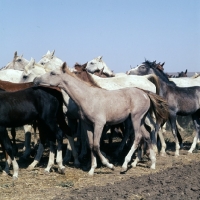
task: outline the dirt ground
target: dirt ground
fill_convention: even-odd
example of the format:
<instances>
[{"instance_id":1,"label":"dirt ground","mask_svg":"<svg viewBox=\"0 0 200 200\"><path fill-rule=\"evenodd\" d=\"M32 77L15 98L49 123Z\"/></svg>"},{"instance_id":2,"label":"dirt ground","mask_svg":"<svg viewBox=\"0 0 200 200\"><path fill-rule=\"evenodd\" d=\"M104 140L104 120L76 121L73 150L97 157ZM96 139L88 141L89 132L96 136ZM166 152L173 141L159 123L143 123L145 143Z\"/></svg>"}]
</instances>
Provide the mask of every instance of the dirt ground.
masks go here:
<instances>
[{"instance_id":1,"label":"dirt ground","mask_svg":"<svg viewBox=\"0 0 200 200\"><path fill-rule=\"evenodd\" d=\"M195 150L194 154L186 154L191 144L194 133L190 128L189 130L188 125L182 134L184 141L184 147L180 152L180 157L174 157L174 144L172 134L167 132L165 136L168 147L166 157L157 156L156 169L152 171L149 167L151 162L145 156L144 160L135 168L129 168L125 174L120 174L121 166L124 160L124 157L128 150L127 146L124 151L118 159L117 162L111 159L111 152L118 144L118 140L116 140L111 148L107 149L109 144L105 144L103 148L111 162L115 164L115 169L113 172L99 163L97 168L93 177L89 177L87 172L73 167L73 162L66 166L66 171L65 175L58 174L57 165L55 164L50 174L43 173L48 161L48 149L47 147L41 161L35 169L30 172L26 169L33 159L31 156L27 161L21 159L24 136L23 131L19 130L17 132L17 141L19 148L19 152L17 156L17 160L20 168L19 173L19 178L13 181L12 176L12 170L10 171L11 175L9 176L3 176L2 171L5 160L0 148L0 200L9 199L24 199L22 200L32 199L36 200L43 199L71 199L89 199L93 200L104 199L108 200L115 199L176 199L200 199L200 150Z\"/></svg>"}]
</instances>

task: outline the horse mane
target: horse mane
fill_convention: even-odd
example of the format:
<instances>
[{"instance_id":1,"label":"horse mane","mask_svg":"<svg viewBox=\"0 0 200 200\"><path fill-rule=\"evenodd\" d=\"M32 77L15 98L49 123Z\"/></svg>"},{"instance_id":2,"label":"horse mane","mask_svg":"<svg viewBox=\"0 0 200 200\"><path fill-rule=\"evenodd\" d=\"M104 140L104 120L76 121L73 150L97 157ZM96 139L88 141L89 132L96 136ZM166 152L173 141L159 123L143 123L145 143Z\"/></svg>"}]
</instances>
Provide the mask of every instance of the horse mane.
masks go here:
<instances>
[{"instance_id":1,"label":"horse mane","mask_svg":"<svg viewBox=\"0 0 200 200\"><path fill-rule=\"evenodd\" d=\"M152 68L156 75L163 81L169 84L176 86L176 84L172 81L170 81L167 75L167 74L164 73L163 70L158 67L157 66L156 62L154 61L155 62L151 62L148 60L144 60L146 61L142 64L145 64L149 66L151 68Z\"/></svg>"},{"instance_id":2,"label":"horse mane","mask_svg":"<svg viewBox=\"0 0 200 200\"><path fill-rule=\"evenodd\" d=\"M66 73L71 76L77 79L82 81L86 84L92 87L101 88L95 81L92 77L86 70L82 71L77 71L71 72L67 66L65 69L65 71ZM80 74L81 74L84 73L86 75L85 78L81 76L77 75ZM77 63L74 65L79 66L77 65L81 66L83 65L80 65Z\"/></svg>"}]
</instances>

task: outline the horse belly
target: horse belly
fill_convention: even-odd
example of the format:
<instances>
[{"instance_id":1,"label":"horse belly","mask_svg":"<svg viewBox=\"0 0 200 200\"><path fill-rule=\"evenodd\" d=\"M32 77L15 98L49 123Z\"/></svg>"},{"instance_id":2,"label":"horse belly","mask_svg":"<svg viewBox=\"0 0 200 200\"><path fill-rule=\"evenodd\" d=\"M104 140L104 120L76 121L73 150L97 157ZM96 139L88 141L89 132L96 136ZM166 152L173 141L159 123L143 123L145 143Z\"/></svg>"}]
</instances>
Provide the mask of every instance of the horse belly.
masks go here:
<instances>
[{"instance_id":1,"label":"horse belly","mask_svg":"<svg viewBox=\"0 0 200 200\"><path fill-rule=\"evenodd\" d=\"M19 109L14 108L12 109L2 109L1 107L0 111L1 115L0 116L0 124L1 126L10 127L18 127L29 123L33 123L31 122L36 119L38 114L36 109L34 107L30 107L29 109L26 107L22 108L21 106Z\"/></svg>"}]
</instances>

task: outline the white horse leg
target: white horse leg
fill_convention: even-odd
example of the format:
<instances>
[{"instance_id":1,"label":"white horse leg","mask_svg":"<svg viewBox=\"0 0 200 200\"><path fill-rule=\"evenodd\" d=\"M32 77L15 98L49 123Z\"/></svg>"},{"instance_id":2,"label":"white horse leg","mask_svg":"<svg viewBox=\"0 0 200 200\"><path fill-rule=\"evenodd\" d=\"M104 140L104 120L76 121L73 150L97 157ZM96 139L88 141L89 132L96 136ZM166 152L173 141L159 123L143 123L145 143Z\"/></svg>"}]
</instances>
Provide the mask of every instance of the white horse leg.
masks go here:
<instances>
[{"instance_id":1,"label":"white horse leg","mask_svg":"<svg viewBox=\"0 0 200 200\"><path fill-rule=\"evenodd\" d=\"M133 167L136 167L137 164L140 160L141 162L142 150L138 148L138 151L136 159L135 158L134 162L131 163L132 168Z\"/></svg>"},{"instance_id":2,"label":"white horse leg","mask_svg":"<svg viewBox=\"0 0 200 200\"><path fill-rule=\"evenodd\" d=\"M15 158L14 159L13 161L12 159L13 171L13 177L14 179L18 178L18 174L19 168L18 164Z\"/></svg>"},{"instance_id":3,"label":"white horse leg","mask_svg":"<svg viewBox=\"0 0 200 200\"><path fill-rule=\"evenodd\" d=\"M127 171L128 164L131 160L131 158L133 154L137 148L139 143L140 143L142 137L141 133L139 133L137 132L139 131L135 132L135 139L133 144L130 150L125 158L124 162L122 166L121 172L123 173L123 172Z\"/></svg>"},{"instance_id":4,"label":"white horse leg","mask_svg":"<svg viewBox=\"0 0 200 200\"><path fill-rule=\"evenodd\" d=\"M25 137L25 145L24 143L25 147L24 145L25 150L22 157L25 159L27 159L30 154L31 150L31 144L30 146L31 142L31 132L32 126L30 125L24 125Z\"/></svg>"},{"instance_id":5,"label":"white horse leg","mask_svg":"<svg viewBox=\"0 0 200 200\"><path fill-rule=\"evenodd\" d=\"M193 142L190 149L189 148L188 153L192 153L193 151L196 147L196 146L198 139L199 135L197 131L196 134L193 140Z\"/></svg>"},{"instance_id":6,"label":"white horse leg","mask_svg":"<svg viewBox=\"0 0 200 200\"><path fill-rule=\"evenodd\" d=\"M58 169L59 172L63 174L64 174L65 168L63 165L62 158L62 150L57 150L57 154L56 161L58 165L59 168Z\"/></svg>"},{"instance_id":7,"label":"white horse leg","mask_svg":"<svg viewBox=\"0 0 200 200\"><path fill-rule=\"evenodd\" d=\"M42 143L39 143L38 150L37 148L37 153L35 157L33 162L28 166L28 169L31 170L35 168L35 167L39 162L41 158L44 151L44 147Z\"/></svg>"},{"instance_id":8,"label":"white horse leg","mask_svg":"<svg viewBox=\"0 0 200 200\"><path fill-rule=\"evenodd\" d=\"M145 122L151 129L151 136L153 148L156 154L157 152L158 154L157 141L157 136L155 130L155 125L156 125L154 121L152 119L150 115L148 114L146 118L145 117Z\"/></svg>"},{"instance_id":9,"label":"white horse leg","mask_svg":"<svg viewBox=\"0 0 200 200\"><path fill-rule=\"evenodd\" d=\"M165 152L166 148L166 144L163 136L163 128L161 128L158 133L159 135L160 140L161 144L161 148L160 153L161 156L166 156L166 150ZM166 122L164 125L166 126ZM164 129L166 130L165 127Z\"/></svg>"},{"instance_id":10,"label":"white horse leg","mask_svg":"<svg viewBox=\"0 0 200 200\"><path fill-rule=\"evenodd\" d=\"M191 147L189 151L188 152L188 153L192 153L192 152L196 147L198 140L199 142L200 132L200 121L198 116L195 115L197 114L193 114L192 116L193 122L194 125L196 130L196 134L193 140L192 146Z\"/></svg>"},{"instance_id":11,"label":"white horse leg","mask_svg":"<svg viewBox=\"0 0 200 200\"><path fill-rule=\"evenodd\" d=\"M54 165L55 153L55 142L54 144L51 140L50 143L50 151L48 164L46 168L45 167L45 172L50 172L51 167Z\"/></svg>"}]
</instances>

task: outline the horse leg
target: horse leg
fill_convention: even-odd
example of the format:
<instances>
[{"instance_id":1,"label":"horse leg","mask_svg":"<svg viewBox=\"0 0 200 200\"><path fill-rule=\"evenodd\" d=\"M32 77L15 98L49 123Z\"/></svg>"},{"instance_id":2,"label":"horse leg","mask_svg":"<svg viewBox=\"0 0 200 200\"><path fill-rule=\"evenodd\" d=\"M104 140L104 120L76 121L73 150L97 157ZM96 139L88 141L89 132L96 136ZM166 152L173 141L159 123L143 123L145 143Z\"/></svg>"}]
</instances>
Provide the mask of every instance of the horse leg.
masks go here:
<instances>
[{"instance_id":1,"label":"horse leg","mask_svg":"<svg viewBox=\"0 0 200 200\"><path fill-rule=\"evenodd\" d=\"M6 128L2 127L0 127L0 140L4 147L5 148L5 152L7 152L7 153L11 159L12 160L13 170L13 177L14 179L18 178L18 175L19 167L13 154L12 145L12 144L9 137L8 138L8 134Z\"/></svg>"},{"instance_id":2,"label":"horse leg","mask_svg":"<svg viewBox=\"0 0 200 200\"><path fill-rule=\"evenodd\" d=\"M27 159L29 156L31 152L31 132L32 126L30 125L24 125L23 128L24 126L25 136L25 142L24 146L25 150L22 156L23 159Z\"/></svg>"},{"instance_id":3,"label":"horse leg","mask_svg":"<svg viewBox=\"0 0 200 200\"><path fill-rule=\"evenodd\" d=\"M185 131L184 130L180 125L176 119L176 123L177 129L181 132Z\"/></svg>"},{"instance_id":4,"label":"horse leg","mask_svg":"<svg viewBox=\"0 0 200 200\"><path fill-rule=\"evenodd\" d=\"M141 144L138 148L137 156L134 161L131 165L132 167L136 167L137 163L140 161L141 161L143 154L142 156L142 151Z\"/></svg>"},{"instance_id":5,"label":"horse leg","mask_svg":"<svg viewBox=\"0 0 200 200\"><path fill-rule=\"evenodd\" d=\"M33 132L34 141L34 147L38 144L38 140L36 131L37 127L37 122L38 121L34 120L33 125L34 134Z\"/></svg>"},{"instance_id":6,"label":"horse leg","mask_svg":"<svg viewBox=\"0 0 200 200\"><path fill-rule=\"evenodd\" d=\"M1 142L1 144L2 150L6 159L5 166L5 168L3 170L3 175L5 175L9 174L10 166L12 162L11 158L10 157L5 150L4 144Z\"/></svg>"},{"instance_id":7,"label":"horse leg","mask_svg":"<svg viewBox=\"0 0 200 200\"><path fill-rule=\"evenodd\" d=\"M60 114L58 117L58 123L60 128L63 132L63 133L67 135L68 141L67 149L65 156L63 160L63 163L66 163L70 158L71 160L71 153L72 151L72 154L74 158L74 165L75 167L79 167L80 165L80 163L78 159L78 154L75 147L73 134L73 130L71 130L71 127L67 125L63 114ZM78 129L76 128L77 126L77 120L76 120L74 126L74 128ZM70 152L70 156L68 153L67 152ZM71 151L69 151L68 150L69 150Z\"/></svg>"},{"instance_id":8,"label":"horse leg","mask_svg":"<svg viewBox=\"0 0 200 200\"><path fill-rule=\"evenodd\" d=\"M130 135L131 129L132 131L132 126L130 122L130 119L126 119L128 120L125 120L124 125L125 123L125 129L124 136L121 142L119 147L115 151L113 154L114 157L118 157L119 155L122 151L126 143L126 142Z\"/></svg>"},{"instance_id":9,"label":"horse leg","mask_svg":"<svg viewBox=\"0 0 200 200\"><path fill-rule=\"evenodd\" d=\"M68 139L67 143L67 147L65 155L63 159L63 163L65 164L70 162L72 155L72 148L70 144L69 139ZM68 124L70 128L73 133L74 136L77 130L77 119L72 119L68 118ZM77 161L79 159L76 159L76 163ZM74 155L77 156L77 153ZM72 140L71 141L72 143ZM74 147L74 144L73 145Z\"/></svg>"},{"instance_id":10,"label":"horse leg","mask_svg":"<svg viewBox=\"0 0 200 200\"><path fill-rule=\"evenodd\" d=\"M104 127L104 123L98 123L100 122L96 123L95 122L94 129L94 143L93 147L96 154L98 154L98 156L99 156L102 163L103 164L109 168L111 169L115 169L114 168L113 164L110 164L108 160L104 157L100 150L100 141L102 133Z\"/></svg>"},{"instance_id":11,"label":"horse leg","mask_svg":"<svg viewBox=\"0 0 200 200\"><path fill-rule=\"evenodd\" d=\"M179 151L180 147L177 135L176 120L176 114L174 114L170 113L169 120L171 125L172 133L175 139L176 146L175 149L176 147L175 156L179 156Z\"/></svg>"},{"instance_id":12,"label":"horse leg","mask_svg":"<svg viewBox=\"0 0 200 200\"><path fill-rule=\"evenodd\" d=\"M145 129L144 125L142 125L141 128L143 135L144 138L146 143L147 143L149 151L150 151L150 155L149 156L151 160L152 163L150 168L153 169L155 169L156 159L155 153L153 149L151 141L149 132Z\"/></svg>"},{"instance_id":13,"label":"horse leg","mask_svg":"<svg viewBox=\"0 0 200 200\"><path fill-rule=\"evenodd\" d=\"M88 134L87 131L87 127L85 123L86 122L84 122L81 120L80 119L82 129L81 134L81 151L79 155L79 160L82 162L83 161L85 156L87 153L87 143L86 139Z\"/></svg>"},{"instance_id":14,"label":"horse leg","mask_svg":"<svg viewBox=\"0 0 200 200\"><path fill-rule=\"evenodd\" d=\"M145 119L145 123L150 127L151 131L151 136L153 148L156 154L158 152L157 143L157 135L155 130L155 126L156 124L153 120L149 114L148 113Z\"/></svg>"},{"instance_id":15,"label":"horse leg","mask_svg":"<svg viewBox=\"0 0 200 200\"><path fill-rule=\"evenodd\" d=\"M137 123L137 122L136 118L133 126L134 127L135 139L133 144L130 150L125 158L124 162L122 166L121 173L125 173L123 172L127 171L128 164L130 161L132 156L136 149L137 149L142 137L142 135L140 131L140 123Z\"/></svg>"},{"instance_id":16,"label":"horse leg","mask_svg":"<svg viewBox=\"0 0 200 200\"><path fill-rule=\"evenodd\" d=\"M196 147L197 142L199 141L200 131L200 119L198 115L196 114L198 113L196 113L192 115L193 124L194 124L196 130L196 134L193 140L193 142L190 149L189 149L188 153L192 153L192 152Z\"/></svg>"},{"instance_id":17,"label":"horse leg","mask_svg":"<svg viewBox=\"0 0 200 200\"><path fill-rule=\"evenodd\" d=\"M44 151L44 146L47 138L46 133L46 127L42 124L43 122L38 121L38 125L39 135L40 140L36 155L33 162L28 166L29 171L30 170L34 169L37 164L38 164L41 159L42 155Z\"/></svg>"},{"instance_id":18,"label":"horse leg","mask_svg":"<svg viewBox=\"0 0 200 200\"><path fill-rule=\"evenodd\" d=\"M14 127L11 128L11 132L13 143L13 147L14 155L16 156L18 152L18 148L16 142L16 132Z\"/></svg>"},{"instance_id":19,"label":"horse leg","mask_svg":"<svg viewBox=\"0 0 200 200\"><path fill-rule=\"evenodd\" d=\"M84 133L87 133L87 138L86 136L85 141L88 140L89 147L91 152L91 167L88 173L91 177L92 176L94 175L94 171L97 166L96 153L95 153L93 148L94 142L93 128L94 127L90 126L84 122L82 122L83 130L84 128ZM85 145L85 142L84 143Z\"/></svg>"},{"instance_id":20,"label":"horse leg","mask_svg":"<svg viewBox=\"0 0 200 200\"><path fill-rule=\"evenodd\" d=\"M166 148L166 145L165 140L163 135L163 127L161 127L158 131L159 138L161 143L161 147L160 154L162 156L166 156L166 150L165 152ZM166 123L162 126L165 126L166 127ZM165 128L164 128L165 131L167 129Z\"/></svg>"},{"instance_id":21,"label":"horse leg","mask_svg":"<svg viewBox=\"0 0 200 200\"><path fill-rule=\"evenodd\" d=\"M177 131L177 137L179 142L180 148L183 148L183 144L181 135L180 134L179 130L177 126L177 125L176 123ZM177 121L176 122L177 124Z\"/></svg>"},{"instance_id":22,"label":"horse leg","mask_svg":"<svg viewBox=\"0 0 200 200\"><path fill-rule=\"evenodd\" d=\"M49 161L46 169L44 170L47 172L49 172L51 168L54 163L55 151L55 147L56 141L57 139L57 154L56 161L58 166L58 170L60 173L64 173L65 169L64 165L63 167L62 157L62 153L63 137L64 132L61 129L61 128L63 129L63 125L64 126L60 120L59 116L57 116L57 119L51 119L53 118L47 119L46 117L45 123L49 130L48 138L50 142L50 152ZM68 131L71 131L68 126L65 126L69 129L65 130L67 129L63 130L65 131L66 135ZM57 120L58 122L58 123L61 127L59 128L57 124ZM63 112L62 113L63 115Z\"/></svg>"}]
</instances>

